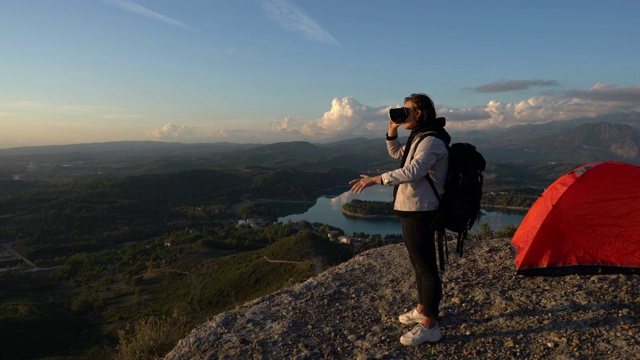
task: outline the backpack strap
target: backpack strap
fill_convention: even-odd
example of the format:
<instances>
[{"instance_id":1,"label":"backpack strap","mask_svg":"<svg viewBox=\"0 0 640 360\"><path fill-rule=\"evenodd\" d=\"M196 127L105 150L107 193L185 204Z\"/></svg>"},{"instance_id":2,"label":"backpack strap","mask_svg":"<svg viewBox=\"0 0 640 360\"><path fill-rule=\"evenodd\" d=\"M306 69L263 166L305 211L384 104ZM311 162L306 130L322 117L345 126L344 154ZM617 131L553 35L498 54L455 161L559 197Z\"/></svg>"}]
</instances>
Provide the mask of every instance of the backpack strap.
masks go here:
<instances>
[{"instance_id":1,"label":"backpack strap","mask_svg":"<svg viewBox=\"0 0 640 360\"><path fill-rule=\"evenodd\" d=\"M437 198L439 203L441 202L441 198L436 188L435 184L429 175L427 174L425 177L429 183L433 191Z\"/></svg>"},{"instance_id":2,"label":"backpack strap","mask_svg":"<svg viewBox=\"0 0 640 360\"><path fill-rule=\"evenodd\" d=\"M445 145L448 151L449 151L450 148L448 143L447 142L441 134L435 131L427 131L424 136L421 136L418 140L416 144L416 149L420 142L424 139L430 136L432 136L441 140ZM433 180L429 175L430 174L426 174L425 177L429 183L439 203L441 202L441 198Z\"/></svg>"},{"instance_id":3,"label":"backpack strap","mask_svg":"<svg viewBox=\"0 0 640 360\"><path fill-rule=\"evenodd\" d=\"M446 253L446 258L448 261L448 250L447 245L445 239L445 234L446 232L444 228L436 229L436 240L438 244L437 251L438 249L438 257L439 267L442 272L446 271L445 270L445 251ZM442 141L445 145L448 152L450 148L446 140L442 137L440 133L434 131L430 131L425 133L425 135L420 137L417 141L416 145L416 149L420 142L424 139L430 136L436 137ZM425 177L429 183L438 201L440 205L441 201L441 197L432 178L427 173Z\"/></svg>"},{"instance_id":4,"label":"backpack strap","mask_svg":"<svg viewBox=\"0 0 640 360\"><path fill-rule=\"evenodd\" d=\"M438 261L440 270L443 272L445 271L445 262L448 258L448 249L447 244L445 240L445 231L436 230L436 238L438 246ZM445 251L446 253L446 260L445 259Z\"/></svg>"}]
</instances>

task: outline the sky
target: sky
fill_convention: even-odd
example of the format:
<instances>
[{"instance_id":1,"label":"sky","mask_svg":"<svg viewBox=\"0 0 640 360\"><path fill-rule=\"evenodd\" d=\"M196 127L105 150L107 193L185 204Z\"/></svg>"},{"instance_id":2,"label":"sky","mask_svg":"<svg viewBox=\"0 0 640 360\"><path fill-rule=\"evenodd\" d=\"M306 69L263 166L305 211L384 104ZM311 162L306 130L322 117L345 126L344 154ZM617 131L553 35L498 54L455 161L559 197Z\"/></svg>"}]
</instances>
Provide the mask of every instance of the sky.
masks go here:
<instances>
[{"instance_id":1,"label":"sky","mask_svg":"<svg viewBox=\"0 0 640 360\"><path fill-rule=\"evenodd\" d=\"M43 145L125 141L272 143L286 141L307 141L318 143L358 137L383 137L388 127L387 109L399 106L410 93L426 93L434 100L438 115L446 117L449 131L498 129L523 124L575 119L623 111L640 111L640 1L545 0L499 1L365 0L0 0L0 148Z\"/></svg>"}]
</instances>

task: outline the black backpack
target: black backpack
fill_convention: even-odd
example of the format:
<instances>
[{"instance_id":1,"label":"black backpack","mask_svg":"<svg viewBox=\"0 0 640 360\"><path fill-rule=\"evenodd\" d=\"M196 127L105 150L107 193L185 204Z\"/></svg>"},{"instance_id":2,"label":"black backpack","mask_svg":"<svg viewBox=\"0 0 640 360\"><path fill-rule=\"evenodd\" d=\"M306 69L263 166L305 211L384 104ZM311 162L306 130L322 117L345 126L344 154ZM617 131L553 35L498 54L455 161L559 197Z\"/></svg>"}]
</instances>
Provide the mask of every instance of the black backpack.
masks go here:
<instances>
[{"instance_id":1,"label":"black backpack","mask_svg":"<svg viewBox=\"0 0 640 360\"><path fill-rule=\"evenodd\" d=\"M425 176L430 184L440 203L436 217L432 225L433 229L438 232L438 237L440 261L440 267L444 271L444 261L443 248L445 229L458 234L456 250L462 257L462 247L468 231L472 228L480 210L483 184L483 172L486 166L486 162L483 156L477 151L475 146L468 143L455 143L449 146L445 140L436 132L429 132L418 141L420 141L428 136L434 136L445 142L449 151L449 158L448 169L444 187L445 193L440 197L433 181L429 176Z\"/></svg>"}]
</instances>

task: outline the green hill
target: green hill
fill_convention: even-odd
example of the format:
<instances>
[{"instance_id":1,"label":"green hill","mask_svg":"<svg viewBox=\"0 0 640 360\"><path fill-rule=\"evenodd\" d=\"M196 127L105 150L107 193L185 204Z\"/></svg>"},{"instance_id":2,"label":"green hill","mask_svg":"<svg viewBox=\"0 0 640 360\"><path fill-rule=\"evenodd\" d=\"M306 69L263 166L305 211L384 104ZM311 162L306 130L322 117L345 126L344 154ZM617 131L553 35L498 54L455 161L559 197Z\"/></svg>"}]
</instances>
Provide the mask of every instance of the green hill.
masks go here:
<instances>
[{"instance_id":1,"label":"green hill","mask_svg":"<svg viewBox=\"0 0 640 360\"><path fill-rule=\"evenodd\" d=\"M203 279L197 303L199 308L204 309L213 314L220 312L252 299L269 294L283 287L302 281L319 273L328 267L338 264L349 259L352 254L352 250L346 246L334 243L316 233L305 231L301 231L296 234L281 240L263 249L209 260L203 264L198 273Z\"/></svg>"}]
</instances>

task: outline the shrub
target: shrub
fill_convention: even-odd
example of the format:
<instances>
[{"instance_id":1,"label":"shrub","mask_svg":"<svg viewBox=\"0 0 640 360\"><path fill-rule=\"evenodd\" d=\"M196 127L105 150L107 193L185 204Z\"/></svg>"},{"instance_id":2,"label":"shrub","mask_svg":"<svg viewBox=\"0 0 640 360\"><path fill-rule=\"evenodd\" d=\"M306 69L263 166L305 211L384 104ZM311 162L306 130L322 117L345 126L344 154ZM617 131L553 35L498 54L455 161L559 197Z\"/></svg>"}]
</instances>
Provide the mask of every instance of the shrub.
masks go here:
<instances>
[{"instance_id":1,"label":"shrub","mask_svg":"<svg viewBox=\"0 0 640 360\"><path fill-rule=\"evenodd\" d=\"M186 318L174 315L170 317L162 317L158 318L153 316L148 317L141 320L134 326L133 331L122 330L118 331L119 343L115 360L151 359L160 358L167 354L186 334L185 330Z\"/></svg>"},{"instance_id":2,"label":"shrub","mask_svg":"<svg viewBox=\"0 0 640 360\"><path fill-rule=\"evenodd\" d=\"M480 240L484 240L491 239L495 237L495 234L493 230L489 224L482 222L484 223L480 223L479 229L475 230L475 231L472 235L471 233L473 239Z\"/></svg>"},{"instance_id":3,"label":"shrub","mask_svg":"<svg viewBox=\"0 0 640 360\"><path fill-rule=\"evenodd\" d=\"M85 297L80 297L82 298L77 298L72 301L70 305L70 308L72 312L79 315L83 315L89 313L92 308L92 305L90 301Z\"/></svg>"},{"instance_id":4,"label":"shrub","mask_svg":"<svg viewBox=\"0 0 640 360\"><path fill-rule=\"evenodd\" d=\"M514 224L509 224L504 227L500 228L496 231L493 230L491 226L487 223L480 223L479 229L477 229L471 234L471 238L477 240L486 240L496 238L512 238L518 228Z\"/></svg>"},{"instance_id":5,"label":"shrub","mask_svg":"<svg viewBox=\"0 0 640 360\"><path fill-rule=\"evenodd\" d=\"M516 226L512 224L508 224L508 225L504 227L499 229L496 233L496 237L499 238L512 238L516 232L517 228Z\"/></svg>"}]
</instances>

